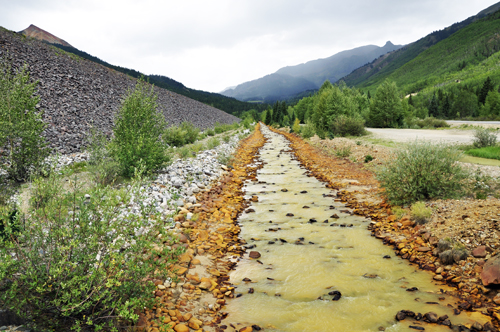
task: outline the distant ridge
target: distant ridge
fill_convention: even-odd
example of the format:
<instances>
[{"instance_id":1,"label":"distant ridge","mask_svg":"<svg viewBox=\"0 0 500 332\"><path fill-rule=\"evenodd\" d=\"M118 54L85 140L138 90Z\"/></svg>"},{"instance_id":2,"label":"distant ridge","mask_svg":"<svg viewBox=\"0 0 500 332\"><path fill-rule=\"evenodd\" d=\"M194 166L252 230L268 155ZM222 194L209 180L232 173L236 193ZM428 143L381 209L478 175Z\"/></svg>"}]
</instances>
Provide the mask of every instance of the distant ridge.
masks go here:
<instances>
[{"instance_id":1,"label":"distant ridge","mask_svg":"<svg viewBox=\"0 0 500 332\"><path fill-rule=\"evenodd\" d=\"M29 27L19 32L20 33L24 34L25 36L34 38L43 41L53 44L57 44L62 45L68 47L73 47L72 45L48 32L32 24Z\"/></svg>"},{"instance_id":2,"label":"distant ridge","mask_svg":"<svg viewBox=\"0 0 500 332\"><path fill-rule=\"evenodd\" d=\"M401 48L401 45L395 45L388 41L384 46L368 45L340 52L327 58L314 60L299 65L283 67L274 73L255 80L243 83L232 89L227 89L223 91L224 95L244 101L261 101L271 103L277 100L281 100L290 98L309 90L313 90L318 89L326 79L334 83L357 68L387 53Z\"/></svg>"}]
</instances>

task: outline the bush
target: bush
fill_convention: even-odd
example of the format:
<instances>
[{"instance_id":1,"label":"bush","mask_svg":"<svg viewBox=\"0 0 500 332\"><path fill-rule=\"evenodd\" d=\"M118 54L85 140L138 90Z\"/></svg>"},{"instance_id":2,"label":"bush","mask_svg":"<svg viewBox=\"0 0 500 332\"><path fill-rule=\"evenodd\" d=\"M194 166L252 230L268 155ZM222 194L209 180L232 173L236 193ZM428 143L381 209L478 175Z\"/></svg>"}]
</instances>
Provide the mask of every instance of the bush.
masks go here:
<instances>
[{"instance_id":1,"label":"bush","mask_svg":"<svg viewBox=\"0 0 500 332\"><path fill-rule=\"evenodd\" d=\"M366 163L367 163L373 160L374 158L370 155L366 155L364 161Z\"/></svg>"},{"instance_id":2,"label":"bush","mask_svg":"<svg viewBox=\"0 0 500 332\"><path fill-rule=\"evenodd\" d=\"M91 326L96 330L112 326L117 319L126 324L138 320L135 310L146 306L151 307L154 299L151 294L155 287L151 278L165 279L169 277L167 266L176 259L179 252L169 250L167 246L176 241L166 231L160 214L140 204L141 212L123 214L122 210L127 208L132 197L141 200L146 198L140 193L140 182L133 182L129 189L98 188L83 192L78 182L72 180L70 190L51 199L40 209L31 209L20 233L15 241L0 246L0 301L2 307L13 311L27 322L34 322L38 328L60 331Z\"/></svg>"},{"instance_id":3,"label":"bush","mask_svg":"<svg viewBox=\"0 0 500 332\"><path fill-rule=\"evenodd\" d=\"M210 136L214 136L215 134L214 130L212 129L208 129L206 132L207 135Z\"/></svg>"},{"instance_id":4,"label":"bush","mask_svg":"<svg viewBox=\"0 0 500 332\"><path fill-rule=\"evenodd\" d=\"M350 156L351 154L351 149L349 146L345 146L337 149L336 148L335 155L340 158L345 158Z\"/></svg>"},{"instance_id":5,"label":"bush","mask_svg":"<svg viewBox=\"0 0 500 332\"><path fill-rule=\"evenodd\" d=\"M4 241L12 241L16 239L21 229L20 214L16 206L0 206L0 247Z\"/></svg>"},{"instance_id":6,"label":"bush","mask_svg":"<svg viewBox=\"0 0 500 332\"><path fill-rule=\"evenodd\" d=\"M418 126L420 128L441 128L450 127L450 126L445 120L437 119L433 117L428 117L422 120L416 120L414 121L414 125Z\"/></svg>"},{"instance_id":7,"label":"bush","mask_svg":"<svg viewBox=\"0 0 500 332\"><path fill-rule=\"evenodd\" d=\"M474 147L479 148L487 147L489 146L493 146L496 144L497 138L496 133L485 128L479 128L475 130L473 143Z\"/></svg>"},{"instance_id":8,"label":"bush","mask_svg":"<svg viewBox=\"0 0 500 332\"><path fill-rule=\"evenodd\" d=\"M207 149L213 149L220 145L220 141L219 139L215 137L211 137L207 142Z\"/></svg>"},{"instance_id":9,"label":"bush","mask_svg":"<svg viewBox=\"0 0 500 332\"><path fill-rule=\"evenodd\" d=\"M307 121L305 125L301 128L301 136L305 139L311 138L312 137L316 134L316 130L314 125L312 122L308 121Z\"/></svg>"},{"instance_id":10,"label":"bush","mask_svg":"<svg viewBox=\"0 0 500 332\"><path fill-rule=\"evenodd\" d=\"M88 139L87 152L89 153L88 168L90 173L97 184L104 186L112 184L116 179L120 173L120 166L116 160L111 156L109 143L107 137L101 132L92 127Z\"/></svg>"},{"instance_id":11,"label":"bush","mask_svg":"<svg viewBox=\"0 0 500 332\"><path fill-rule=\"evenodd\" d=\"M166 152L166 142L162 138L162 134L165 132L166 124L163 114L156 110L158 107L156 101L157 97L154 95L153 86L148 92L148 88L145 82L139 80L135 87L135 91L129 91L128 95L122 103L121 107L115 118L114 137L111 147L112 155L114 159L118 162L122 174L127 177L134 175L135 171L142 168L145 173L149 173L170 159Z\"/></svg>"},{"instance_id":12,"label":"bush","mask_svg":"<svg viewBox=\"0 0 500 332\"><path fill-rule=\"evenodd\" d=\"M193 143L200 137L200 133L198 128L194 127L192 123L188 122L184 122L179 126L172 126L166 129L163 135L163 140L169 145L179 147L184 145Z\"/></svg>"},{"instance_id":13,"label":"bush","mask_svg":"<svg viewBox=\"0 0 500 332\"><path fill-rule=\"evenodd\" d=\"M47 125L42 120L42 113L35 108L40 98L35 95L35 87L37 83L29 83L29 75L25 67L19 70L14 75L12 69L5 59L0 59L0 149L4 150L0 156L0 165L7 173L9 177L19 182L27 180L32 173L39 171L45 159L49 154L48 146L42 133Z\"/></svg>"},{"instance_id":14,"label":"bush","mask_svg":"<svg viewBox=\"0 0 500 332\"><path fill-rule=\"evenodd\" d=\"M432 210L431 208L427 208L424 202L415 202L411 207L411 209L410 213L413 220L418 224L424 224L428 222L432 214Z\"/></svg>"},{"instance_id":15,"label":"bush","mask_svg":"<svg viewBox=\"0 0 500 332\"><path fill-rule=\"evenodd\" d=\"M293 124L292 129L294 133L299 134L301 130L300 124L300 120L297 118L296 118Z\"/></svg>"},{"instance_id":16,"label":"bush","mask_svg":"<svg viewBox=\"0 0 500 332\"><path fill-rule=\"evenodd\" d=\"M349 117L344 115L340 115L333 121L331 130L335 136L363 136L366 132L364 128L365 121L360 117Z\"/></svg>"},{"instance_id":17,"label":"bush","mask_svg":"<svg viewBox=\"0 0 500 332\"><path fill-rule=\"evenodd\" d=\"M176 126L171 126L164 131L163 137L166 143L171 146L179 147L184 145L185 143L185 137L183 132L181 128Z\"/></svg>"},{"instance_id":18,"label":"bush","mask_svg":"<svg viewBox=\"0 0 500 332\"><path fill-rule=\"evenodd\" d=\"M384 167L378 170L377 175L382 187L384 187L387 195L392 204L398 205L411 203L416 201L437 198L446 198L457 197L465 194L466 187L463 182L468 178L468 173L456 162L461 158L461 153L457 150L449 146L416 141L408 144L406 148L399 149L395 155L395 160Z\"/></svg>"}]
</instances>

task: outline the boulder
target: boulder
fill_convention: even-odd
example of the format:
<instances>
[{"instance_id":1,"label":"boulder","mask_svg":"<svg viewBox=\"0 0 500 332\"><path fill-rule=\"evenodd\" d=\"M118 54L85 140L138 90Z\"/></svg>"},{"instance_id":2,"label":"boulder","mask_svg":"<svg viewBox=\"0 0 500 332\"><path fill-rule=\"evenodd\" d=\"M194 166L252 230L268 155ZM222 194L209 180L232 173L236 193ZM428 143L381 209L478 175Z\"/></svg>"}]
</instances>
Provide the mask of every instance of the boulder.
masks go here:
<instances>
[{"instance_id":1,"label":"boulder","mask_svg":"<svg viewBox=\"0 0 500 332\"><path fill-rule=\"evenodd\" d=\"M500 255L496 255L488 260L485 264L483 268L483 270L481 274L481 279L484 286L492 285L496 285L500 284Z\"/></svg>"}]
</instances>

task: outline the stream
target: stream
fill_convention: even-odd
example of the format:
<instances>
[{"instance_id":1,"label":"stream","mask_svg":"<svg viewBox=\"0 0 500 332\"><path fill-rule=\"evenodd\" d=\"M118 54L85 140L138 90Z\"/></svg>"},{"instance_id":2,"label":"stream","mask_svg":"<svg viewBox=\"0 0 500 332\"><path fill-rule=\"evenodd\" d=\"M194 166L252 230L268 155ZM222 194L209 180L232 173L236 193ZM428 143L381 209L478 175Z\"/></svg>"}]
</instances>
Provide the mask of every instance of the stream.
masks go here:
<instances>
[{"instance_id":1,"label":"stream","mask_svg":"<svg viewBox=\"0 0 500 332\"><path fill-rule=\"evenodd\" d=\"M455 303L455 299L443 293L448 286L434 282L430 273L420 270L394 254L393 249L372 236L367 228L368 219L348 214L349 210L339 201L335 201L336 191L326 188L325 184L308 175L307 171L294 157L287 139L262 126L262 130L268 141L260 151L260 162L264 165L258 172L256 181L248 181L245 186L247 198L254 196L259 198L240 216L241 236L247 243L247 251L230 274L230 282L237 287L236 298L229 300L225 309L228 315L223 324L256 324L270 331L409 331L411 325L434 331L449 331L449 327L409 320L397 322L394 315L402 309L420 313L435 312L438 316L447 315L453 324L469 324L474 321L464 312L456 316L449 305ZM261 256L255 259L249 258L251 251L257 251Z\"/></svg>"}]
</instances>

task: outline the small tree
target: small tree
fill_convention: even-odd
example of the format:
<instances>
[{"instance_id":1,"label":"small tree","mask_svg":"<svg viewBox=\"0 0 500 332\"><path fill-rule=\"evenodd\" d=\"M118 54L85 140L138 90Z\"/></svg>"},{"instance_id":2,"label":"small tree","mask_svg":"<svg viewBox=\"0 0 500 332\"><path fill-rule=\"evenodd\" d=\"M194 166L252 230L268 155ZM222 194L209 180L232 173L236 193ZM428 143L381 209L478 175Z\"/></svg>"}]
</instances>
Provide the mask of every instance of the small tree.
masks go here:
<instances>
[{"instance_id":1,"label":"small tree","mask_svg":"<svg viewBox=\"0 0 500 332\"><path fill-rule=\"evenodd\" d=\"M35 108L40 98L34 94L37 82L30 83L29 75L25 67L14 72L6 59L0 59L0 146L4 150L1 156L1 163L11 178L17 181L26 181L31 172L39 169L44 159L48 156L49 152L43 133L46 125L42 120L42 113Z\"/></svg>"},{"instance_id":2,"label":"small tree","mask_svg":"<svg viewBox=\"0 0 500 332\"><path fill-rule=\"evenodd\" d=\"M121 106L115 118L114 137L111 146L112 154L119 164L122 174L127 177L131 177L134 173L136 169L143 168L146 174L159 167L165 162L170 159L166 152L166 144L162 137L166 129L167 125L163 115L157 110L158 106L156 102L157 96L154 94L153 87L148 91L148 87L146 83L140 80L135 87L135 91L130 91Z\"/></svg>"},{"instance_id":3,"label":"small tree","mask_svg":"<svg viewBox=\"0 0 500 332\"><path fill-rule=\"evenodd\" d=\"M402 124L403 116L403 110L398 90L395 83L386 80L378 87L375 96L371 99L370 110L370 125L377 127L397 127Z\"/></svg>"}]
</instances>

